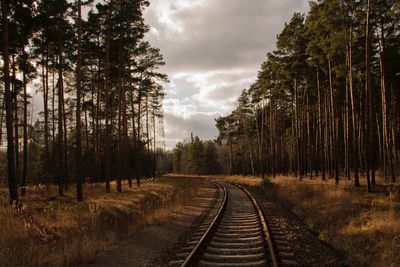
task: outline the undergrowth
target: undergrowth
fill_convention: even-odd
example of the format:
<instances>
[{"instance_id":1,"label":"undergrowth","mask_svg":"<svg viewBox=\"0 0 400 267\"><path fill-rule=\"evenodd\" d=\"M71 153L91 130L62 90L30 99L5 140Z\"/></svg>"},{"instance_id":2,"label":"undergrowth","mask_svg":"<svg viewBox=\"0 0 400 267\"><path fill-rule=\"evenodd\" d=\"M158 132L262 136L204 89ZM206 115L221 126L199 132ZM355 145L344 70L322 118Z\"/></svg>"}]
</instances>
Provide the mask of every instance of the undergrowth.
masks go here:
<instances>
[{"instance_id":1,"label":"undergrowth","mask_svg":"<svg viewBox=\"0 0 400 267\"><path fill-rule=\"evenodd\" d=\"M350 181L341 181L341 186L335 186L333 181L305 180L301 182L294 178L280 177L270 180L271 184L264 185L263 191L282 205L296 213L313 232L317 233L319 238L329 243L347 255L353 266L400 266L400 256L398 252L400 248L400 204L395 198L388 196L388 191L384 190L384 186L378 186L376 192L372 193L365 192L365 188L355 188Z\"/></svg>"},{"instance_id":2,"label":"undergrowth","mask_svg":"<svg viewBox=\"0 0 400 267\"><path fill-rule=\"evenodd\" d=\"M113 244L127 237L141 226L149 222L161 208L169 204L183 201L194 193L188 184L177 181L163 180L154 182L144 183L140 189L136 188L128 189L127 184L123 193L116 193L104 194L104 185L88 185L85 189L86 202L76 203L74 190L69 190L65 197L56 197L56 188L50 188L49 194L43 194L43 188L33 187L28 189L27 196L22 198L22 208L18 210L8 205L6 189L0 188L0 266L68 266L74 264L91 262L98 253L110 249Z\"/></svg>"}]
</instances>

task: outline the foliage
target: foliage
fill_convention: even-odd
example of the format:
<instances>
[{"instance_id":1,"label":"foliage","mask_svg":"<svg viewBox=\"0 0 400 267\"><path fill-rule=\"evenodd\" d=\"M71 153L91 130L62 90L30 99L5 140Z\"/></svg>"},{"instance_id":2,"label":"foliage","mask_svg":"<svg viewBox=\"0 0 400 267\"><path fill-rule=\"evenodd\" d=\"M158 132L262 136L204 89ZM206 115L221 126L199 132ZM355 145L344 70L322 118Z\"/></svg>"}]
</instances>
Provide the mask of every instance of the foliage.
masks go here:
<instances>
[{"instance_id":1,"label":"foliage","mask_svg":"<svg viewBox=\"0 0 400 267\"><path fill-rule=\"evenodd\" d=\"M213 174L217 174L221 173L221 169L220 165L219 156L217 152L216 144L212 141L201 141L197 136L191 138L190 142L187 141L178 143L173 151L173 171L176 173L191 174L200 175Z\"/></svg>"},{"instance_id":2,"label":"foliage","mask_svg":"<svg viewBox=\"0 0 400 267\"><path fill-rule=\"evenodd\" d=\"M300 179L306 175L312 176L334 177L337 184L342 173L350 180L354 177L354 184L358 187L360 172L365 174L369 192L375 183L376 172L381 171L387 181L396 182L400 170L399 115L400 83L398 76L400 65L394 62L400 55L399 38L400 40L399 5L393 1L365 1L339 0L329 1L322 0L310 3L310 11L306 16L296 12L277 37L276 50L267 54L266 60L261 66L257 79L238 99L238 106L231 114L216 119L216 126L220 132L218 140L228 145L230 152L230 163L229 174L248 174L261 176L294 173Z\"/></svg>"},{"instance_id":3,"label":"foliage","mask_svg":"<svg viewBox=\"0 0 400 267\"><path fill-rule=\"evenodd\" d=\"M3 28L8 32L3 36L2 46L7 35L9 42L4 51L9 51L12 101L1 99L2 105L9 104L11 108L0 114L1 137L6 114L15 119L10 122L14 132L9 131L14 146L15 174L8 175L14 184L9 188L20 187L23 195L26 183L58 183L60 196L76 181L78 168L85 181L106 182L108 192L110 180L128 180L130 187L132 178L136 178L139 186L141 177L153 177L157 174L163 147L163 112L162 101L165 94L163 85L169 78L158 69L165 63L160 50L143 39L150 27L144 23L143 13L149 2L145 0L103 1L94 5L94 1L40 0L4 1L1 9L8 14L3 21ZM42 98L40 118L32 122L31 105L29 98ZM90 10L80 17L78 10ZM36 92L27 92L26 87L34 88ZM13 194L10 201L17 201L17 195ZM22 145L17 141L23 139Z\"/></svg>"}]
</instances>

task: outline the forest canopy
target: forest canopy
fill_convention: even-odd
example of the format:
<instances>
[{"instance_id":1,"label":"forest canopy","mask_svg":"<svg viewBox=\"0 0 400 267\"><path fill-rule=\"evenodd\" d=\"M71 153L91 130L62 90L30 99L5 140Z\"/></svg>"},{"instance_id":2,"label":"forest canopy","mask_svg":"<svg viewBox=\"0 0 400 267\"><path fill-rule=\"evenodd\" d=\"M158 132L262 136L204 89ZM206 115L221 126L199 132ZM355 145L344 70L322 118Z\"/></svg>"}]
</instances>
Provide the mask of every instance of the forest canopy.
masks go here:
<instances>
[{"instance_id":1,"label":"forest canopy","mask_svg":"<svg viewBox=\"0 0 400 267\"><path fill-rule=\"evenodd\" d=\"M277 37L276 49L268 54L260 69L256 81L248 88L242 91L237 107L231 114L217 118L216 125L219 130L219 139L225 141L231 150L231 172L263 176L293 173L300 178L306 176L334 177L337 184L342 175L348 180L353 179L356 186L360 186L360 178L364 176L369 192L376 181L376 175L383 175L386 181L397 183L400 170L400 12L400 1L382 1L324 0L310 3L310 11L305 15L296 12Z\"/></svg>"},{"instance_id":2,"label":"forest canopy","mask_svg":"<svg viewBox=\"0 0 400 267\"><path fill-rule=\"evenodd\" d=\"M144 0L114 0L98 2L83 0L70 1L64 0L3 0L1 4L2 12L2 36L1 40L3 65L1 90L3 94L0 100L0 143L6 142L6 154L1 159L1 174L7 178L11 203L18 201L18 188L24 196L28 184L57 184L59 196L72 184L77 183L77 200L82 201L82 182L106 182L105 192L110 192L110 182L116 180L117 190L121 193L121 180L128 180L130 188L135 177L139 186L141 177L152 177L156 175L157 158L163 146L158 138L163 136L163 112L162 103L165 93L163 85L169 78L158 69L165 64L159 49L151 46L144 38L150 27L144 23L143 13L150 3ZM32 113L37 104L42 112L38 116Z\"/></svg>"}]
</instances>

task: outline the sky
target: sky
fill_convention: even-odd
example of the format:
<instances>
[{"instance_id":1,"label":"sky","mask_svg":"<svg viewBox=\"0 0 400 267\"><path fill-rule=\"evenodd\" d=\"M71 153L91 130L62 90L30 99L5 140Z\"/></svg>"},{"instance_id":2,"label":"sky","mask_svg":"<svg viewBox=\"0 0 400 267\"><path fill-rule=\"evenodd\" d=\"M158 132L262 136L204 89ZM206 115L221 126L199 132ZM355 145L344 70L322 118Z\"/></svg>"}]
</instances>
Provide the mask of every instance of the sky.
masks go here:
<instances>
[{"instance_id":1,"label":"sky","mask_svg":"<svg viewBox=\"0 0 400 267\"><path fill-rule=\"evenodd\" d=\"M218 134L214 120L219 116L228 114L235 108L237 99L243 89L247 88L255 81L257 73L268 52L275 48L276 36L283 28L285 22L289 21L294 12L306 13L308 9L308 0L150 0L151 5L145 12L145 21L152 28L145 38L154 46L160 48L167 64L160 70L169 75L170 82L166 87L167 95L164 102L166 142L166 147L171 150L176 143L190 137L191 132L203 139L215 139Z\"/></svg>"},{"instance_id":2,"label":"sky","mask_svg":"<svg viewBox=\"0 0 400 267\"><path fill-rule=\"evenodd\" d=\"M166 85L166 97L164 101L165 123L165 141L167 149L173 149L178 142L191 137L191 133L205 140L215 139L218 133L215 123L215 117L227 115L235 109L239 95L243 89L248 88L255 80L261 64L265 59L267 53L275 48L276 36L283 28L285 22L289 21L294 12L306 13L309 8L308 0L150 0L150 6L145 11L145 21L151 27L146 39L155 47L160 48L165 60L166 64L161 70L169 76L170 83ZM43 106L41 94L36 94L33 100L33 113L37 117ZM36 87L29 87L30 91L37 91Z\"/></svg>"}]
</instances>

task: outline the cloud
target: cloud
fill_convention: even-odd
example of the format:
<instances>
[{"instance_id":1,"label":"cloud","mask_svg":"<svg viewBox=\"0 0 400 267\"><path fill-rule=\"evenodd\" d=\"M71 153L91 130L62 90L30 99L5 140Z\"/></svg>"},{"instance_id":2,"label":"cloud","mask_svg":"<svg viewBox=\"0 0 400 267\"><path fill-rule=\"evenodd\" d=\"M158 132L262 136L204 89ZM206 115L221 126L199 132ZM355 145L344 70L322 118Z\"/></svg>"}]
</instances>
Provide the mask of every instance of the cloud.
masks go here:
<instances>
[{"instance_id":1,"label":"cloud","mask_svg":"<svg viewBox=\"0 0 400 267\"><path fill-rule=\"evenodd\" d=\"M236 104L237 97L244 88L255 79L254 71L240 70L225 70L223 71L213 71L201 73L178 73L172 77L173 85L167 87L167 92L169 96L164 103L166 112L176 114L186 118L190 117L192 113L199 111L204 112L212 111L213 113L224 114L230 112Z\"/></svg>"},{"instance_id":2,"label":"cloud","mask_svg":"<svg viewBox=\"0 0 400 267\"><path fill-rule=\"evenodd\" d=\"M166 113L165 117L165 121L168 126L166 130L166 136L165 140L167 148L171 149L179 142L190 137L191 133L200 137L204 139L213 139L218 135L216 127L209 127L215 124L215 120L216 114L198 113L194 114L188 119L168 113Z\"/></svg>"},{"instance_id":3,"label":"cloud","mask_svg":"<svg viewBox=\"0 0 400 267\"><path fill-rule=\"evenodd\" d=\"M151 42L164 50L169 69L177 71L190 71L229 68L238 66L257 67L262 62L264 53L274 48L276 34L283 28L284 22L288 20L294 11L305 11L308 7L308 1L290 0L254 0L250 1L236 0L203 0L199 1L187 0L154 0L149 10L146 14L149 24L156 29L162 37L150 33L148 37Z\"/></svg>"},{"instance_id":4,"label":"cloud","mask_svg":"<svg viewBox=\"0 0 400 267\"><path fill-rule=\"evenodd\" d=\"M202 138L213 138L217 132L214 126L214 118L219 115L228 113L235 108L236 100L242 89L248 88L255 79L260 65L264 60L267 52L274 49L277 35L283 28L285 22L289 20L294 12L306 12L308 8L308 0L254 0L250 1L238 0L153 0L150 7L145 14L146 22L151 25L151 29L146 38L155 46L160 48L166 61L166 65L162 70L169 75L171 82L167 87L167 96L165 102L167 148L174 145L173 140L179 140L186 134L189 138L191 130Z\"/></svg>"}]
</instances>

